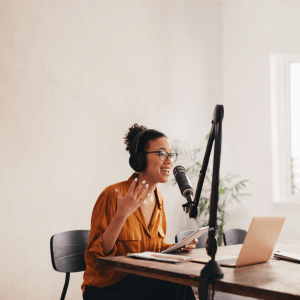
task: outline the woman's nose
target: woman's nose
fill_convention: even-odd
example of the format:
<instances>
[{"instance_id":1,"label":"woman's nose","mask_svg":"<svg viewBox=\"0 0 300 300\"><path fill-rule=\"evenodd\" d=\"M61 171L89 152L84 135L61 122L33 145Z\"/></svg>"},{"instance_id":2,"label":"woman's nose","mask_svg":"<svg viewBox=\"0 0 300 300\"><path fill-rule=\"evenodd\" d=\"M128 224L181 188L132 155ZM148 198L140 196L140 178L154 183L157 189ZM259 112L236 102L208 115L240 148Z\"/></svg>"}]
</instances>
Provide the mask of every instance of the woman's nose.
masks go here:
<instances>
[{"instance_id":1,"label":"woman's nose","mask_svg":"<svg viewBox=\"0 0 300 300\"><path fill-rule=\"evenodd\" d=\"M170 154L169 154L166 160L167 163L169 163L173 164L172 159Z\"/></svg>"}]
</instances>

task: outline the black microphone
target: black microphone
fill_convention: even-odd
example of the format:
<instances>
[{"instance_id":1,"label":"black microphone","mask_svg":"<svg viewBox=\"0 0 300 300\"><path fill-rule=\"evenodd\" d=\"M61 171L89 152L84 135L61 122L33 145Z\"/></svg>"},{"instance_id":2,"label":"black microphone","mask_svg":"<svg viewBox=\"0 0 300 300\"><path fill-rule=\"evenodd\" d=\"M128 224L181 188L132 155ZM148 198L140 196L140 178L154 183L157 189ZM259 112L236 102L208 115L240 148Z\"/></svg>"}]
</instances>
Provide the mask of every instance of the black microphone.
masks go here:
<instances>
[{"instance_id":1,"label":"black microphone","mask_svg":"<svg viewBox=\"0 0 300 300\"><path fill-rule=\"evenodd\" d=\"M173 173L177 182L182 195L186 198L189 203L191 203L193 202L192 197L194 193L194 191L190 181L188 177L187 176L185 168L182 166L176 166L173 171Z\"/></svg>"}]
</instances>

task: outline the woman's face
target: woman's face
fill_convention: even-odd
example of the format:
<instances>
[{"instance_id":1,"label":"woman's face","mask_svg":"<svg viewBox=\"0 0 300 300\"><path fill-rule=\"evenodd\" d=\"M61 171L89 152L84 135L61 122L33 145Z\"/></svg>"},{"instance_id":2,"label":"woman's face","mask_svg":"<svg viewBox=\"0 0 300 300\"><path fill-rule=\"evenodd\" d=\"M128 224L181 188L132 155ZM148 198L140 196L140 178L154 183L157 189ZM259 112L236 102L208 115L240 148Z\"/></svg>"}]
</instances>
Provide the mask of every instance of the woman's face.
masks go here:
<instances>
[{"instance_id":1,"label":"woman's face","mask_svg":"<svg viewBox=\"0 0 300 300\"><path fill-rule=\"evenodd\" d=\"M171 170L173 164L170 157L165 161L162 161L159 156L159 153L145 153L147 162L146 168L144 171L144 175L147 176L150 181L154 183L165 183L168 181ZM172 149L170 143L166 138L163 137L158 139L151 141L148 148L145 152L160 151L165 151L172 154Z\"/></svg>"}]
</instances>

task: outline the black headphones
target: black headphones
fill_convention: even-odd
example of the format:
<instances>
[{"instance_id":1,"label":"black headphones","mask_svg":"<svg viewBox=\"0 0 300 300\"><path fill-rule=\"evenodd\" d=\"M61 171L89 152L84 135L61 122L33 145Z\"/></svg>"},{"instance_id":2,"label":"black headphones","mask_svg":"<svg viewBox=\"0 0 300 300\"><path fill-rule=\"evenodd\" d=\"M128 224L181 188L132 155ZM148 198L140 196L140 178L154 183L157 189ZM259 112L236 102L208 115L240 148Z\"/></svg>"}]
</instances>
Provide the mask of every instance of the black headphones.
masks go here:
<instances>
[{"instance_id":1,"label":"black headphones","mask_svg":"<svg viewBox=\"0 0 300 300\"><path fill-rule=\"evenodd\" d=\"M132 168L133 169L138 172L142 171L145 169L146 165L146 157L144 153L143 152L139 152L137 151L138 147L138 143L141 136L148 131L151 131L147 129L140 132L136 135L132 143L130 154L129 163Z\"/></svg>"}]
</instances>

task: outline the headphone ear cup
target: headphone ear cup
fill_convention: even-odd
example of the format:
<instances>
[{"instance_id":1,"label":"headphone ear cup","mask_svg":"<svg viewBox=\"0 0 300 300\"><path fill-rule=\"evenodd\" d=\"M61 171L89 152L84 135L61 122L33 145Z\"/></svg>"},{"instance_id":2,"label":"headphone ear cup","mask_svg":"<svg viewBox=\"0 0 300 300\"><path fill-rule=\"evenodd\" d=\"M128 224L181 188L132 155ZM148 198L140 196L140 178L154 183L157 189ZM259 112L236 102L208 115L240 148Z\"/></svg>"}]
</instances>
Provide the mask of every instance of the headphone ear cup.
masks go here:
<instances>
[{"instance_id":1,"label":"headphone ear cup","mask_svg":"<svg viewBox=\"0 0 300 300\"><path fill-rule=\"evenodd\" d=\"M131 155L129 159L129 163L132 169L136 171L138 171L138 170L140 166L140 162L138 158L134 153L133 155Z\"/></svg>"},{"instance_id":2,"label":"headphone ear cup","mask_svg":"<svg viewBox=\"0 0 300 300\"><path fill-rule=\"evenodd\" d=\"M146 167L146 157L144 153L142 153L138 152L137 155L137 157L139 161L140 166L138 166L140 167L136 170L140 172L143 171Z\"/></svg>"},{"instance_id":3,"label":"headphone ear cup","mask_svg":"<svg viewBox=\"0 0 300 300\"><path fill-rule=\"evenodd\" d=\"M130 163L131 168L138 172L138 171L142 171L145 169L146 165L146 157L144 153L138 152L137 151L139 138L146 132L150 130L143 130L137 134L132 143L131 149L130 152L129 165Z\"/></svg>"}]
</instances>

